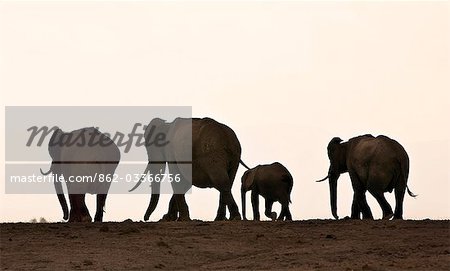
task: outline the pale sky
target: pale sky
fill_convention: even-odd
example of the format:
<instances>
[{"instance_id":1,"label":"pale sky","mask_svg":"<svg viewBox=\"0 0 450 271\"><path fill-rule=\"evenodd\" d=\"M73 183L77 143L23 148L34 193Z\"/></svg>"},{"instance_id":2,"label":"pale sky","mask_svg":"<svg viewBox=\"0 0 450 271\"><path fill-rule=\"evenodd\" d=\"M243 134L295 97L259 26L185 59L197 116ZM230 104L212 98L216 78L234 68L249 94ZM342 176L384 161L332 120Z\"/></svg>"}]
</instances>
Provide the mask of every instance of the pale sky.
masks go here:
<instances>
[{"instance_id":1,"label":"pale sky","mask_svg":"<svg viewBox=\"0 0 450 271\"><path fill-rule=\"evenodd\" d=\"M250 166L279 161L290 170L294 178L291 211L294 219L331 218L328 184L313 182L325 176L329 165L326 148L331 137L338 136L345 140L366 133L387 135L399 141L408 152L411 162L409 188L419 196L415 199L405 195L404 219L450 219L450 58L450 6L448 2L383 2L267 2L197 3L181 2L73 2L0 2L0 100L2 105L99 105L130 106L175 105L192 106L194 117L211 117L233 128L242 144L242 159ZM6 195L2 184L0 190L0 221L28 221L33 218L45 217L48 221L61 221L62 212L56 195ZM108 195L105 221L141 220L148 205L149 195ZM219 194L216 189L195 189L187 198L192 219L213 220L217 211ZM341 175L338 186L338 213L341 218L350 214L352 190L348 175ZM163 195L151 220L158 221L167 210L169 195ZM234 197L240 208L240 179L245 169L240 166L233 188ZM368 200L375 217L380 218L382 209L368 193ZM91 215L95 214L95 198L91 194L88 199ZM0 152L5 152L4 133L0 133ZM394 195L386 193L391 206L395 208ZM3 130L5 126L4 109L0 118ZM249 197L246 212L252 215ZM261 198L260 204L262 216L264 203ZM3 166L0 175L5 176Z\"/></svg>"}]
</instances>

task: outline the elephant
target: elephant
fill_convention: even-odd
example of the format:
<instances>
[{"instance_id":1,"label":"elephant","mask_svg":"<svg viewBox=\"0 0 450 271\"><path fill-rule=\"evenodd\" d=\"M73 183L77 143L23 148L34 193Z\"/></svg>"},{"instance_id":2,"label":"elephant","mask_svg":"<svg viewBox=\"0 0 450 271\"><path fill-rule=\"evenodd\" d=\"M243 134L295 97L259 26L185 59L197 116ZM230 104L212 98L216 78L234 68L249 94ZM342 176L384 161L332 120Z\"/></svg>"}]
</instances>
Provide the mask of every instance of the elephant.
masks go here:
<instances>
[{"instance_id":1,"label":"elephant","mask_svg":"<svg viewBox=\"0 0 450 271\"><path fill-rule=\"evenodd\" d=\"M318 181L319 182L329 179L330 199L331 211L334 218L338 220L337 209L337 181L341 173L348 172L350 177L354 193L351 214L351 218L356 219L360 219L361 212L364 219L373 219L373 215L367 203L365 193L367 190L371 193L380 205L383 212L383 219L403 219L403 204L405 189L412 198L416 196L408 188L407 183L409 172L409 157L402 145L396 141L386 136L382 135L375 137L369 134L352 138L345 142L339 137L334 137L329 143L327 148L330 165L328 173L326 177ZM396 207L394 212L384 196L385 192L391 192L395 190Z\"/></svg>"},{"instance_id":2,"label":"elephant","mask_svg":"<svg viewBox=\"0 0 450 271\"><path fill-rule=\"evenodd\" d=\"M92 219L85 203L85 193L97 194L97 204L96 213L94 219L95 222L102 222L103 218L103 210L111 181L105 181L112 177L120 160L120 152L117 146L109 137L93 127L81 129L66 133L56 127L49 142L48 148L52 161L49 171L45 173L41 170L42 175L47 175L53 173L54 179L58 180L62 176L66 182L70 206L70 214L64 194L61 181L54 181L55 189L60 203L63 210L63 219L69 222L91 222Z\"/></svg>"},{"instance_id":3,"label":"elephant","mask_svg":"<svg viewBox=\"0 0 450 271\"><path fill-rule=\"evenodd\" d=\"M257 221L260 220L259 207L259 194L265 198L265 215L273 220L276 220L277 213L272 211L272 206L275 201L281 202L282 208L278 220L293 220L289 209L290 195L293 185L293 178L289 171L279 161L268 165L258 165L257 167L247 170L243 175L241 179L242 182L241 191L243 220L246 220L246 192L252 189L251 197L253 209L253 219Z\"/></svg>"},{"instance_id":4,"label":"elephant","mask_svg":"<svg viewBox=\"0 0 450 271\"><path fill-rule=\"evenodd\" d=\"M210 118L177 118L171 124L159 118L154 118L147 127L144 134L146 142L153 142L162 134L167 136L166 140L171 143L162 147L152 144L146 144L146 148L149 162L143 174L163 172L167 161L170 174L180 174L186 182L172 183L174 193L170 201L168 213L161 220L172 221L176 220L181 221L190 220L188 206L185 200L185 194L193 185L200 188L216 188L220 193L219 205L215 220L225 220L227 206L230 214L230 219L235 220L242 219L231 191L237 170L240 163L248 168L240 159L241 155L241 146L235 133L231 128ZM152 192L149 205L144 216L146 222L158 204L160 191L160 182L152 182ZM130 191L136 189L141 183L142 179Z\"/></svg>"}]
</instances>

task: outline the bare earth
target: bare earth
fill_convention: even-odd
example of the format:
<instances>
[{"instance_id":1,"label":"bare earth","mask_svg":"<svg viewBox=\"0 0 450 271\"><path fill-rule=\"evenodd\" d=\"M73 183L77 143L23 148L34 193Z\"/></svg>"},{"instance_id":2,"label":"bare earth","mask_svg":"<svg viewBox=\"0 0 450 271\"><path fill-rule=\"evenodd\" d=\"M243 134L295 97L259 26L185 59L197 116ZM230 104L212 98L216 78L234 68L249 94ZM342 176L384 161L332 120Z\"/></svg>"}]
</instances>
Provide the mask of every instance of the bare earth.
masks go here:
<instances>
[{"instance_id":1,"label":"bare earth","mask_svg":"<svg viewBox=\"0 0 450 271\"><path fill-rule=\"evenodd\" d=\"M147 223L137 222L108 223L52 224L1 224L1 270L118 270L181 269L245 269L340 270L450 270L450 222L426 220L422 221L396 221L310 220L290 222L257 222L247 221L203 222L199 221Z\"/></svg>"}]
</instances>

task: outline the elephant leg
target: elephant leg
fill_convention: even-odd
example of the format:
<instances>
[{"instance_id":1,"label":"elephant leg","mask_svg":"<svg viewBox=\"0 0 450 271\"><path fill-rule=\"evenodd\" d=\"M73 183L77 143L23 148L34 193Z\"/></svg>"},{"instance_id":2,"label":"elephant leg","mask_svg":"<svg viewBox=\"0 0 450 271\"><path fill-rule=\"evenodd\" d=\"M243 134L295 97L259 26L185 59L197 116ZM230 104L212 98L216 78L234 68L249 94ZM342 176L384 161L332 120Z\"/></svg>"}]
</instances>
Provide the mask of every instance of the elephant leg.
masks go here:
<instances>
[{"instance_id":1,"label":"elephant leg","mask_svg":"<svg viewBox=\"0 0 450 271\"><path fill-rule=\"evenodd\" d=\"M171 200L174 200L175 204L169 204L169 209L168 214L170 219L176 217L177 221L190 221L189 207L186 202L185 195L192 187L192 176L188 177L182 173L187 170L191 173L186 175L192 175L192 172L184 168L185 167L180 168L180 165L169 163L169 172L174 176L181 176L179 182L173 182L171 183L174 193ZM188 165L187 168L191 168L191 165Z\"/></svg>"},{"instance_id":2,"label":"elephant leg","mask_svg":"<svg viewBox=\"0 0 450 271\"><path fill-rule=\"evenodd\" d=\"M403 202L406 189L406 187L399 187L400 185L395 188L395 193L396 205L394 215L394 219L403 219ZM401 186L403 186L402 184Z\"/></svg>"},{"instance_id":3,"label":"elephant leg","mask_svg":"<svg viewBox=\"0 0 450 271\"><path fill-rule=\"evenodd\" d=\"M383 219L388 220L392 218L393 214L391 206L389 204L385 198L384 193L380 192L371 192L370 190L370 192L374 197L377 201L382 209L383 213Z\"/></svg>"},{"instance_id":4,"label":"elephant leg","mask_svg":"<svg viewBox=\"0 0 450 271\"><path fill-rule=\"evenodd\" d=\"M215 221L221 221L226 220L226 207L225 192L221 191L220 190L219 201L219 206L217 211L217 215L216 216Z\"/></svg>"},{"instance_id":5,"label":"elephant leg","mask_svg":"<svg viewBox=\"0 0 450 271\"><path fill-rule=\"evenodd\" d=\"M97 194L97 200L96 207L97 205L96 213L94 218L94 222L102 222L105 203L106 202L107 194Z\"/></svg>"},{"instance_id":6,"label":"elephant leg","mask_svg":"<svg viewBox=\"0 0 450 271\"><path fill-rule=\"evenodd\" d=\"M285 209L284 216L286 221L292 221L292 216L290 212L289 206L287 204L285 207L281 207Z\"/></svg>"},{"instance_id":7,"label":"elephant leg","mask_svg":"<svg viewBox=\"0 0 450 271\"><path fill-rule=\"evenodd\" d=\"M281 221L283 221L286 216L285 209L282 207L279 215L277 219L276 217L276 220Z\"/></svg>"},{"instance_id":8,"label":"elephant leg","mask_svg":"<svg viewBox=\"0 0 450 271\"><path fill-rule=\"evenodd\" d=\"M373 216L370 208L367 202L365 192L366 191L357 193L357 196L359 208L360 208L363 215L363 219L373 219Z\"/></svg>"},{"instance_id":9,"label":"elephant leg","mask_svg":"<svg viewBox=\"0 0 450 271\"><path fill-rule=\"evenodd\" d=\"M228 172L227 177L227 183L229 184L229 188L227 190L227 204L230 215L230 220L240 220L242 219L238 206L235 201L231 191L232 190L232 186L236 175L239 164L237 163L235 167L233 167L233 169Z\"/></svg>"},{"instance_id":10,"label":"elephant leg","mask_svg":"<svg viewBox=\"0 0 450 271\"><path fill-rule=\"evenodd\" d=\"M233 198L230 190L226 190L228 191L220 191L219 208L218 207L217 215L215 219L217 221L225 220L226 218L226 211L227 205L230 215L230 220L240 220L241 218L237 205Z\"/></svg>"},{"instance_id":11,"label":"elephant leg","mask_svg":"<svg viewBox=\"0 0 450 271\"><path fill-rule=\"evenodd\" d=\"M361 211L358 204L356 196L356 193L354 193L352 205L351 210L351 218L354 219L359 219L361 218L360 213L361 215Z\"/></svg>"},{"instance_id":12,"label":"elephant leg","mask_svg":"<svg viewBox=\"0 0 450 271\"><path fill-rule=\"evenodd\" d=\"M239 212L239 209L232 195L231 190L226 190L228 191L224 192L225 196L225 201L229 211L230 215L230 220L241 220L241 216Z\"/></svg>"},{"instance_id":13,"label":"elephant leg","mask_svg":"<svg viewBox=\"0 0 450 271\"><path fill-rule=\"evenodd\" d=\"M352 206L352 218L358 216L359 218L359 212L356 212L358 207L362 213L363 217L363 219L373 219L373 216L369 206L367 203L366 196L365 194L367 190L363 185L357 174L354 172L349 172L354 192L354 196L353 203L357 202L357 207L353 205Z\"/></svg>"},{"instance_id":14,"label":"elephant leg","mask_svg":"<svg viewBox=\"0 0 450 271\"><path fill-rule=\"evenodd\" d=\"M282 220L291 221L292 219L292 218L289 207L289 199L285 199L287 200L280 201L280 202L282 206L281 210L280 215L277 220Z\"/></svg>"},{"instance_id":15,"label":"elephant leg","mask_svg":"<svg viewBox=\"0 0 450 271\"><path fill-rule=\"evenodd\" d=\"M176 201L176 205L179 212L178 222L179 221L188 221L192 220L190 218L188 206L185 199L185 195L183 194L174 194L175 199Z\"/></svg>"},{"instance_id":16,"label":"elephant leg","mask_svg":"<svg viewBox=\"0 0 450 271\"><path fill-rule=\"evenodd\" d=\"M170 198L169 206L167 214L165 214L161 220L164 221L176 221L178 217L178 209L175 197L175 195L172 195L171 200Z\"/></svg>"},{"instance_id":17,"label":"elephant leg","mask_svg":"<svg viewBox=\"0 0 450 271\"><path fill-rule=\"evenodd\" d=\"M231 192L233 181L235 174L233 175L233 179L230 179L229 174L230 173L218 171L220 172L215 172L210 174L209 177L214 188L215 188L220 192L219 207L217 213L216 220L222 220L226 219L226 208L228 208L230 215L230 220L240 220L241 216L239 212L239 209L233 197Z\"/></svg>"},{"instance_id":18,"label":"elephant leg","mask_svg":"<svg viewBox=\"0 0 450 271\"><path fill-rule=\"evenodd\" d=\"M78 196L74 194L70 194L68 195L70 206L69 217L68 222L80 222L81 220L80 208L79 204L76 199L76 196Z\"/></svg>"},{"instance_id":19,"label":"elephant leg","mask_svg":"<svg viewBox=\"0 0 450 271\"><path fill-rule=\"evenodd\" d=\"M255 221L259 221L260 220L259 207L259 197L258 193L254 190L252 190L251 197L252 206L253 210L253 218Z\"/></svg>"},{"instance_id":20,"label":"elephant leg","mask_svg":"<svg viewBox=\"0 0 450 271\"><path fill-rule=\"evenodd\" d=\"M69 222L91 222L92 220L86 205L85 202L85 194L69 194L69 199L71 207L70 212L69 218Z\"/></svg>"},{"instance_id":21,"label":"elephant leg","mask_svg":"<svg viewBox=\"0 0 450 271\"><path fill-rule=\"evenodd\" d=\"M92 222L92 218L86 205L85 200L85 194L81 194L79 195L80 197L81 215L81 222Z\"/></svg>"},{"instance_id":22,"label":"elephant leg","mask_svg":"<svg viewBox=\"0 0 450 271\"><path fill-rule=\"evenodd\" d=\"M273 201L268 199L266 199L265 202L265 213L266 217L270 218L273 222L275 220L277 216L276 212L272 212ZM280 215L281 217L281 214Z\"/></svg>"}]
</instances>

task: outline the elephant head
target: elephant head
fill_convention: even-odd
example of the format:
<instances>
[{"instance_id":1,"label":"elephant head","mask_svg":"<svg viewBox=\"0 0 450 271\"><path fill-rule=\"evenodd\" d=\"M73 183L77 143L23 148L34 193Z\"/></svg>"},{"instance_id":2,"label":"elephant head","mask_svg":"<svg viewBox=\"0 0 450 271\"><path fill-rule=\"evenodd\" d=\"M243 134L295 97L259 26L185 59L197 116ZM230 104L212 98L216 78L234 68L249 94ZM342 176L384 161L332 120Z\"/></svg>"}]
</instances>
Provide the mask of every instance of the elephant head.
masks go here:
<instances>
[{"instance_id":1,"label":"elephant head","mask_svg":"<svg viewBox=\"0 0 450 271\"><path fill-rule=\"evenodd\" d=\"M53 133L51 138L50 138L48 147L49 153L52 159L52 163L50 168L48 172L44 173L41 168L40 170L42 175L47 175L53 172L58 179L62 175L61 166L61 151L62 145L61 143L63 139L64 134L62 130L57 128ZM63 210L63 219L66 220L69 218L69 214L67 202L64 195L61 182L54 180L54 184L58 199Z\"/></svg>"},{"instance_id":2,"label":"elephant head","mask_svg":"<svg viewBox=\"0 0 450 271\"><path fill-rule=\"evenodd\" d=\"M255 167L254 169L250 169L245 172L241 179L241 195L242 207L243 219L246 220L246 192L252 189L254 184L254 181L257 169Z\"/></svg>"},{"instance_id":3,"label":"elephant head","mask_svg":"<svg viewBox=\"0 0 450 271\"><path fill-rule=\"evenodd\" d=\"M330 165L327 176L317 182L325 181L327 179L329 180L330 198L330 202L332 214L335 219L338 219L337 210L337 181L341 174L347 172L347 167L346 162L347 152L346 143L340 143L344 140L338 137L334 137L329 143L327 148Z\"/></svg>"},{"instance_id":4,"label":"elephant head","mask_svg":"<svg viewBox=\"0 0 450 271\"><path fill-rule=\"evenodd\" d=\"M165 166L166 156L165 145L163 146L158 145L155 141L162 135L167 137L170 129L170 123L166 123L166 121L162 119L158 118L153 118L150 122L146 128L144 134L145 141L145 145L148 157L148 163L141 178L132 189L128 190L131 192L135 190L141 184L143 179L149 172L152 174L157 174L165 171ZM160 183L158 182L151 183L152 187L152 192L150 202L148 207L144 216L144 220L147 221L157 206L160 196Z\"/></svg>"}]
</instances>

